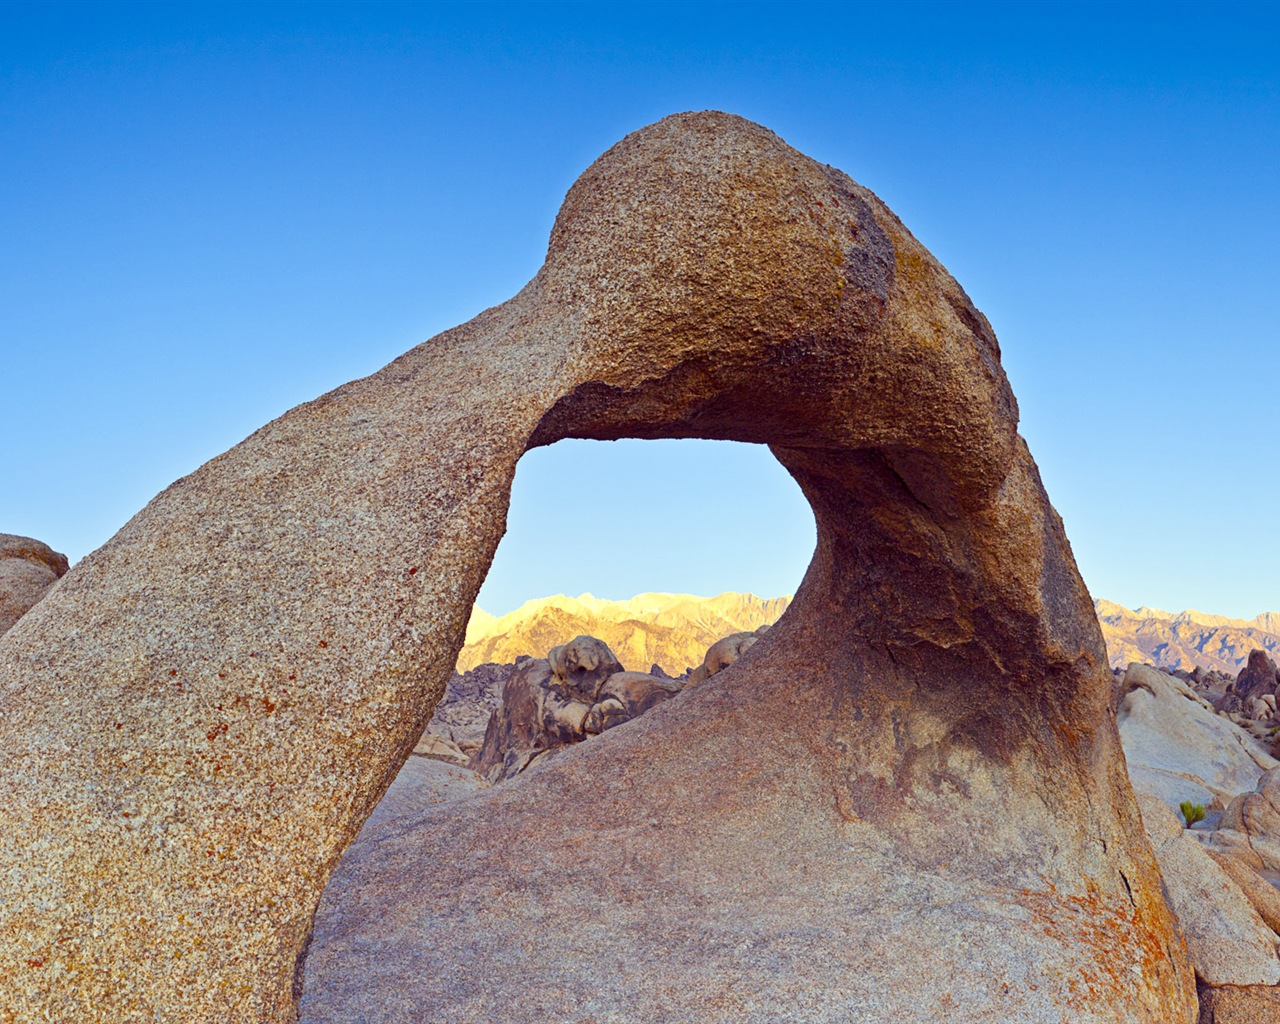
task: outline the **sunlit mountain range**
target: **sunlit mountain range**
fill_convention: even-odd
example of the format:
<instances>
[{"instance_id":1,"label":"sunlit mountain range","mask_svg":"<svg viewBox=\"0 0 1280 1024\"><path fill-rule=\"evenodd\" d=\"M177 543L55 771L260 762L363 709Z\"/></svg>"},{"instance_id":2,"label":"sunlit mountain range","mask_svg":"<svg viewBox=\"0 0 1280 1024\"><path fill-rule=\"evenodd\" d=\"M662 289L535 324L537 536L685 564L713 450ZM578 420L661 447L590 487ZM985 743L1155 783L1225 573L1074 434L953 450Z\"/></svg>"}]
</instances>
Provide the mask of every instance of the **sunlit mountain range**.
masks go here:
<instances>
[{"instance_id":1,"label":"sunlit mountain range","mask_svg":"<svg viewBox=\"0 0 1280 1024\"><path fill-rule=\"evenodd\" d=\"M544 656L551 647L583 633L605 640L627 669L647 671L655 664L672 676L700 663L708 646L720 637L774 622L792 602L789 595L769 599L731 592L712 597L648 592L624 601L601 600L588 593L575 597L560 595L530 600L516 610L497 618L476 606L467 628L466 642L457 662L460 672L488 662L511 663L520 655ZM1147 607L1129 609L1107 600L1096 600L1095 604L1112 666L1123 667L1132 661L1145 662L1167 669L1203 668L1234 674L1244 665L1251 649L1263 649L1280 661L1280 613L1266 612L1246 621L1190 610L1174 613Z\"/></svg>"}]
</instances>

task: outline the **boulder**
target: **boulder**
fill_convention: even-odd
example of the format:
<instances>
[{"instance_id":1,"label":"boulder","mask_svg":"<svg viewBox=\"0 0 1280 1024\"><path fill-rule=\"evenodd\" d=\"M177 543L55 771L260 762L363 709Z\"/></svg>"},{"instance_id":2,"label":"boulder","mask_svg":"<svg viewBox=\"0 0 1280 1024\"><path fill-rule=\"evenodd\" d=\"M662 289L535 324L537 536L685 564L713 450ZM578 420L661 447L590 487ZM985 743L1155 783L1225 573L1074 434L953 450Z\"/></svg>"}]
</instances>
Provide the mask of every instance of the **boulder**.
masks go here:
<instances>
[{"instance_id":1,"label":"boulder","mask_svg":"<svg viewBox=\"0 0 1280 1024\"><path fill-rule=\"evenodd\" d=\"M1207 852L1223 871L1240 889L1263 921L1273 932L1280 933L1280 890L1268 882L1248 863L1247 859L1235 853L1229 853L1218 849L1208 848Z\"/></svg>"},{"instance_id":2,"label":"boulder","mask_svg":"<svg viewBox=\"0 0 1280 1024\"><path fill-rule=\"evenodd\" d=\"M547 660L524 659L504 688L502 703L489 720L483 743L468 765L494 783L517 775L544 755L622 724L681 691L678 683L642 673L619 671L620 665L608 646L596 638L579 636L566 645L553 647Z\"/></svg>"},{"instance_id":3,"label":"boulder","mask_svg":"<svg viewBox=\"0 0 1280 1024\"><path fill-rule=\"evenodd\" d=\"M1279 765L1256 741L1229 720L1215 713L1211 705L1185 682L1150 667L1134 663L1125 674L1117 720L1131 781L1136 789L1156 795L1175 810L1182 800L1222 808L1241 792L1251 792L1264 772Z\"/></svg>"},{"instance_id":4,"label":"boulder","mask_svg":"<svg viewBox=\"0 0 1280 1024\"><path fill-rule=\"evenodd\" d=\"M690 685L704 681L734 663L754 645L762 634L762 630L735 633L720 639L710 646L702 664L691 673L689 679Z\"/></svg>"},{"instance_id":5,"label":"boulder","mask_svg":"<svg viewBox=\"0 0 1280 1024\"><path fill-rule=\"evenodd\" d=\"M1249 719L1256 721L1260 721L1271 718L1275 710L1274 706L1256 694L1249 697L1246 706L1246 713ZM1271 697L1274 702L1274 694L1266 694L1265 697Z\"/></svg>"},{"instance_id":6,"label":"boulder","mask_svg":"<svg viewBox=\"0 0 1280 1024\"><path fill-rule=\"evenodd\" d=\"M676 681L650 674L624 671L612 674L604 683L597 695L597 702L586 724L586 732L595 734L617 726L642 714L679 693L682 688Z\"/></svg>"},{"instance_id":7,"label":"boulder","mask_svg":"<svg viewBox=\"0 0 1280 1024\"><path fill-rule=\"evenodd\" d=\"M1202 840L1213 849L1236 854L1271 880L1280 880L1280 768L1268 771L1260 778L1254 791L1242 794L1230 802L1217 828Z\"/></svg>"},{"instance_id":8,"label":"boulder","mask_svg":"<svg viewBox=\"0 0 1280 1024\"><path fill-rule=\"evenodd\" d=\"M500 781L518 774L544 753L570 742L580 741L585 735L583 726L593 704L564 698L563 689L554 685L555 676L547 659L528 659L520 665L505 686L501 707L490 717L482 745L469 762L469 768L491 781Z\"/></svg>"},{"instance_id":9,"label":"boulder","mask_svg":"<svg viewBox=\"0 0 1280 1024\"><path fill-rule=\"evenodd\" d=\"M1244 700L1265 695L1273 695L1280 680L1280 675L1275 664L1265 651L1256 649L1250 652L1246 665L1241 670L1236 679L1235 692Z\"/></svg>"},{"instance_id":10,"label":"boulder","mask_svg":"<svg viewBox=\"0 0 1280 1024\"><path fill-rule=\"evenodd\" d=\"M994 332L960 286L873 193L740 117L709 112L675 115L623 139L578 178L557 216L544 265L520 294L357 381L290 411L165 490L0 639L0 752L6 827L0 834L0 962L16 966L0 990L0 1019L255 1024L307 1021L850 1021L1191 1024L1195 981L1141 826L1109 706L1109 669L1097 618L1025 442ZM502 534L516 463L525 451L565 438L702 437L765 443L796 480L816 515L815 556L787 613L732 669L489 790L398 819L353 867L354 900L316 919L324 884L419 738L456 662L471 609Z\"/></svg>"},{"instance_id":11,"label":"boulder","mask_svg":"<svg viewBox=\"0 0 1280 1024\"><path fill-rule=\"evenodd\" d=\"M39 541L15 535L0 534L0 634L5 633L28 611L69 568L66 556L58 553Z\"/></svg>"},{"instance_id":12,"label":"boulder","mask_svg":"<svg viewBox=\"0 0 1280 1024\"><path fill-rule=\"evenodd\" d=\"M589 704L594 703L604 682L615 673L623 671L623 667L614 654L604 642L594 637L578 636L567 644L553 647L548 654L548 660L552 671L563 687L567 697L584 701Z\"/></svg>"},{"instance_id":13,"label":"boulder","mask_svg":"<svg viewBox=\"0 0 1280 1024\"><path fill-rule=\"evenodd\" d=\"M1275 933L1264 923L1243 891L1189 834L1159 798L1141 793L1138 798L1145 827L1159 864L1169 904L1181 924L1197 977L1212 985L1274 985L1280 983L1280 958L1277 954Z\"/></svg>"}]
</instances>

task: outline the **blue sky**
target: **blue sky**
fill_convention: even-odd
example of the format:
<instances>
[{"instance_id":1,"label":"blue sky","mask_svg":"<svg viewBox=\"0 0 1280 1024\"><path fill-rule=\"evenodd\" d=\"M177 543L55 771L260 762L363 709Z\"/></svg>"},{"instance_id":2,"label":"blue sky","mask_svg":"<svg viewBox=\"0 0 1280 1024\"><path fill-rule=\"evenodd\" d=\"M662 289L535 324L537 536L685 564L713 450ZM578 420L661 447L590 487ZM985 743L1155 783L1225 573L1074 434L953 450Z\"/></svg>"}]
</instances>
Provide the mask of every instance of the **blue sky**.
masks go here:
<instances>
[{"instance_id":1,"label":"blue sky","mask_svg":"<svg viewBox=\"0 0 1280 1024\"><path fill-rule=\"evenodd\" d=\"M1120 601L1246 615L1280 607L1280 189L1280 6L1216 4L529 4L0 5L0 354L4 371L0 530L38 536L76 559L101 544L157 491L293 405L378 368L405 349L513 294L539 267L555 210L578 172L622 135L676 110L718 108L744 114L879 193L955 275L997 328L1028 438L1092 592ZM510 525L481 602L493 612L557 590L623 598L643 589L791 591L804 571L813 523L794 486L763 451L706 444L558 445L521 462ZM566 473L600 479L601 501L565 494Z\"/></svg>"}]
</instances>

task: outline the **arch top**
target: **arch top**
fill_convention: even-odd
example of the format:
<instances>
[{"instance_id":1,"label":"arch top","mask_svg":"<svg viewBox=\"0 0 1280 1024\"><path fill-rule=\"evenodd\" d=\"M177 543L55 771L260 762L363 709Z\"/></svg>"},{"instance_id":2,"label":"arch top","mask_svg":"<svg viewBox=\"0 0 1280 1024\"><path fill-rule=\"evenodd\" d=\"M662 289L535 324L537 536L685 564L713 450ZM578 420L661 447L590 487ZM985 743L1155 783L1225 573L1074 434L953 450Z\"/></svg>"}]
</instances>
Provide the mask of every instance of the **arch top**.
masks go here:
<instances>
[{"instance_id":1,"label":"arch top","mask_svg":"<svg viewBox=\"0 0 1280 1024\"><path fill-rule=\"evenodd\" d=\"M923 452L944 467L954 494L984 504L1006 476L1014 458L1017 410L990 326L956 282L875 195L841 172L798 153L770 131L735 115L709 111L674 115L629 135L598 159L571 187L553 228L545 264L522 299L530 316L554 325L563 346L562 392L530 440L537 446L563 437L698 436L807 447L875 448Z\"/></svg>"}]
</instances>

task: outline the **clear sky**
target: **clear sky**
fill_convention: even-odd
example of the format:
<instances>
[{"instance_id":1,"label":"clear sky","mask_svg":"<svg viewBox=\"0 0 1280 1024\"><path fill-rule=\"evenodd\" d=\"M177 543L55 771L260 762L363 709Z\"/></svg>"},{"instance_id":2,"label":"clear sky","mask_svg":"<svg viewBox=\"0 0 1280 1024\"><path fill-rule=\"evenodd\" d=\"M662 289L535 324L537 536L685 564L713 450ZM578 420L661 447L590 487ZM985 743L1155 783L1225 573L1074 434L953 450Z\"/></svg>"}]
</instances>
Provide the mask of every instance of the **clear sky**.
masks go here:
<instances>
[{"instance_id":1,"label":"clear sky","mask_svg":"<svg viewBox=\"0 0 1280 1024\"><path fill-rule=\"evenodd\" d=\"M620 136L676 110L717 108L744 114L879 193L956 276L997 328L1028 438L1092 592L1122 602L1251 616L1280 602L1280 5L1188 4L242 4L61 5L0 3L0 531L35 535L76 559L102 543L160 489L296 403L378 368L407 348L513 294L539 267L554 214L574 177ZM480 601L498 614L531 597L561 591L622 598L644 589L792 591L812 549L812 520L795 487L762 450L704 443L558 445L525 457L518 475L510 530Z\"/></svg>"}]
</instances>

